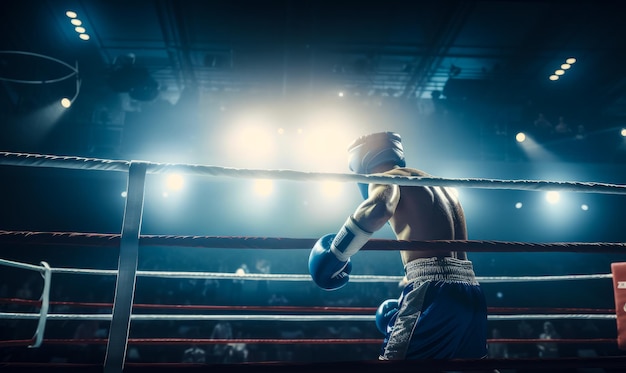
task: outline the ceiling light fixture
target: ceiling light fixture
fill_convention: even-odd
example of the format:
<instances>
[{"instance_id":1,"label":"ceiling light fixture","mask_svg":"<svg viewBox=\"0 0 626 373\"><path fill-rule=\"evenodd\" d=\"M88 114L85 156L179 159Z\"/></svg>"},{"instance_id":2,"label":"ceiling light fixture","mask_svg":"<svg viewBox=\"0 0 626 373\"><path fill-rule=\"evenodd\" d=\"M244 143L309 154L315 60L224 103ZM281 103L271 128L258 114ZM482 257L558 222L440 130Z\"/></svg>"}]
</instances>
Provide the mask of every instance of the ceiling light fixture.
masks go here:
<instances>
[{"instance_id":1,"label":"ceiling light fixture","mask_svg":"<svg viewBox=\"0 0 626 373\"><path fill-rule=\"evenodd\" d=\"M64 76L49 79L39 80L13 79L8 77L0 76L0 81L12 82L22 84L49 84L56 83L75 77L76 79L76 91L72 99L65 98L61 101L61 105L68 108L75 101L79 94L81 82L78 76L79 71L77 62L75 66L74 66L55 58L37 53L21 51L0 51L0 54L26 56L48 60L59 64L67 68L71 71Z\"/></svg>"},{"instance_id":2,"label":"ceiling light fixture","mask_svg":"<svg viewBox=\"0 0 626 373\"><path fill-rule=\"evenodd\" d=\"M555 72L548 78L552 81L556 81L560 78L559 77L564 75L567 70L569 70L576 61L576 59L572 57L570 57L565 60L565 63L560 64L560 69L555 70Z\"/></svg>"},{"instance_id":3,"label":"ceiling light fixture","mask_svg":"<svg viewBox=\"0 0 626 373\"><path fill-rule=\"evenodd\" d=\"M79 38L86 41L90 39L90 35L86 34L86 29L83 25L83 22L79 19L77 17L77 13L73 11L66 11L66 16L70 19L70 23L74 26L75 26L74 30L79 34Z\"/></svg>"}]
</instances>

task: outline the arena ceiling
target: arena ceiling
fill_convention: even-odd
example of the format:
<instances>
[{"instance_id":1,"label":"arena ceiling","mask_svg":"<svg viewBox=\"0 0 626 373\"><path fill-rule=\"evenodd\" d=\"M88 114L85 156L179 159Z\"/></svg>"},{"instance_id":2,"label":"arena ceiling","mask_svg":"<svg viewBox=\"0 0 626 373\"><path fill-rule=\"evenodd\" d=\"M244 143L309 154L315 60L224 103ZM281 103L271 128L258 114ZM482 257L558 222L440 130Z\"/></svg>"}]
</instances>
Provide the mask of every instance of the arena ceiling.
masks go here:
<instances>
[{"instance_id":1,"label":"arena ceiling","mask_svg":"<svg viewBox=\"0 0 626 373\"><path fill-rule=\"evenodd\" d=\"M341 90L346 96L366 99L379 96L418 105L432 101L433 96L452 101L476 102L491 108L522 107L530 102L543 107L556 106L570 118L583 117L588 131L623 125L626 109L626 77L621 68L626 54L626 28L618 2L579 1L304 1L177 1L171 0L79 1L26 0L1 3L1 50L35 53L58 59L78 68L81 87L77 102L87 108L74 121L93 124L96 110L113 95L124 96L121 110L134 111L148 100L163 99L175 104L185 91L200 95L200 106L216 98L260 97L268 101L297 96L314 101L322 95L335 95ZM59 95L55 84L36 85L2 81L0 104L6 114L27 112ZM42 81L68 73L64 66L28 56L1 54L0 76L21 80ZM65 12L73 9L90 39L82 41ZM570 56L578 60L557 82L548 79ZM8 150L25 150L9 140L17 132L5 123L3 147ZM65 90L74 91L75 80L67 78Z\"/></svg>"}]
</instances>

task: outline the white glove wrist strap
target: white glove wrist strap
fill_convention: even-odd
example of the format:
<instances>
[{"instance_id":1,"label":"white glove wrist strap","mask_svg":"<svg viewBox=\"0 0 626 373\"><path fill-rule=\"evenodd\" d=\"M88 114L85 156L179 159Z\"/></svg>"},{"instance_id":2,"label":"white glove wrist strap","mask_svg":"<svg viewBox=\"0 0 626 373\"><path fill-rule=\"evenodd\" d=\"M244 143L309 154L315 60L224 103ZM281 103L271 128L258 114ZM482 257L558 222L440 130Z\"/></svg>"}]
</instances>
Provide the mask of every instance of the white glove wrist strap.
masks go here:
<instances>
[{"instance_id":1,"label":"white glove wrist strap","mask_svg":"<svg viewBox=\"0 0 626 373\"><path fill-rule=\"evenodd\" d=\"M362 229L357 225L352 216L349 217L341 228L332 242L330 249L339 261L346 261L363 247L373 234L372 232L368 232Z\"/></svg>"}]
</instances>

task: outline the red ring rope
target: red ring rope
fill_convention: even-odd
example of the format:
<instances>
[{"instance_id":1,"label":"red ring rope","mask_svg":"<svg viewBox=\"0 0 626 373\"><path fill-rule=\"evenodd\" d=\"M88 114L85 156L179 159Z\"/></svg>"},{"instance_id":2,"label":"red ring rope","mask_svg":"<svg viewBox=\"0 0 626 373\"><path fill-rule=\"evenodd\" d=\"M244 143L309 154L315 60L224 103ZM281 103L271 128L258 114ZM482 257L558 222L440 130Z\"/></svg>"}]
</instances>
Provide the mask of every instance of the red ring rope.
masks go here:
<instances>
[{"instance_id":1,"label":"red ring rope","mask_svg":"<svg viewBox=\"0 0 626 373\"><path fill-rule=\"evenodd\" d=\"M201 305L148 304L133 304L133 308L140 309L167 309L190 310L210 310L255 311L290 312L318 312L322 313L327 312L335 313L339 312L347 314L356 313L367 313L372 314L376 312L377 307L341 307L319 306L308 307L296 306L247 306ZM583 314L615 314L615 309L579 308L553 308L547 307L541 308L519 307L489 307L487 311L491 314L500 314L529 313L541 314L545 313L562 314L580 313ZM49 305L64 305L76 307L97 308L111 308L113 303L80 302L66 301L50 301ZM15 304L37 306L41 306L41 301L15 298L0 298L0 304Z\"/></svg>"},{"instance_id":2,"label":"red ring rope","mask_svg":"<svg viewBox=\"0 0 626 373\"><path fill-rule=\"evenodd\" d=\"M332 338L321 339L317 338L284 339L262 338L207 339L191 338L129 338L127 343L135 345L204 345L231 344L305 344L309 345L318 344L381 344L384 340L373 338L354 338L350 339ZM50 339L44 339L43 344L50 345L67 345L86 344L105 345L109 339L103 338L71 339L55 338ZM572 344L576 344L580 343L589 344L617 344L617 338L571 339L561 338L559 339L550 339L549 343ZM498 343L515 344L531 344L546 343L545 339L532 338L526 339L508 339L487 339L488 344ZM8 340L6 341L0 341L0 347L29 345L33 340Z\"/></svg>"}]
</instances>

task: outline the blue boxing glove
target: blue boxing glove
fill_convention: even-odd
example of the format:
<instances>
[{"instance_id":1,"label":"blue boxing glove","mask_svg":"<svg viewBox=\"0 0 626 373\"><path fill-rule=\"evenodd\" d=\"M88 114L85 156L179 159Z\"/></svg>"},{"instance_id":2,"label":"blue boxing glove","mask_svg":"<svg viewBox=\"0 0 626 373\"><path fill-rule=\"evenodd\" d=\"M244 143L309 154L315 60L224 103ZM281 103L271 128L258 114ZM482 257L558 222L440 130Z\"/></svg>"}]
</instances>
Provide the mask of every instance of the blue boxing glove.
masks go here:
<instances>
[{"instance_id":1,"label":"blue boxing glove","mask_svg":"<svg viewBox=\"0 0 626 373\"><path fill-rule=\"evenodd\" d=\"M314 246L310 253L309 260L309 271L314 282L320 287L326 290L335 290L344 286L349 280L349 275L352 269L352 265L349 259L346 261L341 261L332 253L331 248L332 242L336 236L335 234L328 234L319 239Z\"/></svg>"},{"instance_id":2,"label":"blue boxing glove","mask_svg":"<svg viewBox=\"0 0 626 373\"><path fill-rule=\"evenodd\" d=\"M340 288L347 284L352 267L350 260L350 256L357 252L367 241L372 234L361 229L356 223L352 217L349 217L337 234L329 234L324 236L317 241L310 253L308 263L310 275L315 283L320 287L327 290L335 290Z\"/></svg>"},{"instance_id":3,"label":"blue boxing glove","mask_svg":"<svg viewBox=\"0 0 626 373\"><path fill-rule=\"evenodd\" d=\"M399 310L399 303L397 299L388 299L381 304L378 308L376 312L376 325L378 329L383 335L387 335L388 329L390 322L394 319L397 314Z\"/></svg>"}]
</instances>

